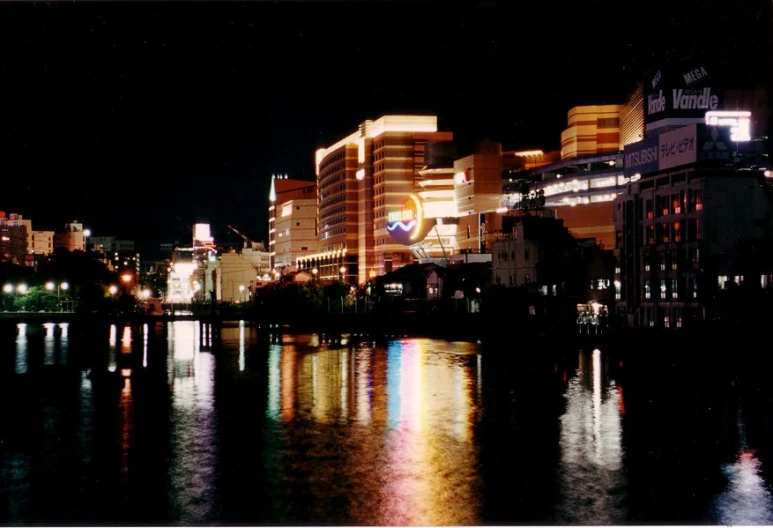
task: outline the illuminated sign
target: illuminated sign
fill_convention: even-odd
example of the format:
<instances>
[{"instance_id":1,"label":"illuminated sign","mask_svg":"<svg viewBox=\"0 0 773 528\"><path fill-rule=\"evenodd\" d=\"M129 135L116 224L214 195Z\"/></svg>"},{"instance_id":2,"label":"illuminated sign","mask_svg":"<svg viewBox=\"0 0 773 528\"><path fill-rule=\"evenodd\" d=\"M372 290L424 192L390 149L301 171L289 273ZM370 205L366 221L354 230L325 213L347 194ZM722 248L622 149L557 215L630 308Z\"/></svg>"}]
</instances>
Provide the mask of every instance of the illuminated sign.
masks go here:
<instances>
[{"instance_id":1,"label":"illuminated sign","mask_svg":"<svg viewBox=\"0 0 773 528\"><path fill-rule=\"evenodd\" d=\"M401 210L393 211L388 212L386 229L397 242L404 245L410 245L422 240L432 228L433 224L425 221L422 200L416 195L410 195L404 204Z\"/></svg>"},{"instance_id":2,"label":"illuminated sign","mask_svg":"<svg viewBox=\"0 0 773 528\"><path fill-rule=\"evenodd\" d=\"M705 114L706 124L712 126L730 127L730 140L736 142L747 141L751 140L750 130L751 112L747 111L710 111Z\"/></svg>"}]
</instances>

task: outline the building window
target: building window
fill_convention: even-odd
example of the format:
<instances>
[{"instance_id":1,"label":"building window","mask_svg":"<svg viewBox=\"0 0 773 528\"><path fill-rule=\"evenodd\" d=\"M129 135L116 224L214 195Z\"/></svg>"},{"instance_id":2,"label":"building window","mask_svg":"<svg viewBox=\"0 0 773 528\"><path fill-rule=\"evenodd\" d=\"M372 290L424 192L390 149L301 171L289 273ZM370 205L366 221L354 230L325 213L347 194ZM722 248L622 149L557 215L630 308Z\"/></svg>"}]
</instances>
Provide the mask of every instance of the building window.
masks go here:
<instances>
[{"instance_id":1,"label":"building window","mask_svg":"<svg viewBox=\"0 0 773 528\"><path fill-rule=\"evenodd\" d=\"M682 237L681 236L681 223L677 221L672 224L673 236L673 240L676 244L676 242L681 242Z\"/></svg>"},{"instance_id":2,"label":"building window","mask_svg":"<svg viewBox=\"0 0 773 528\"><path fill-rule=\"evenodd\" d=\"M700 192L699 190L695 190L695 211L701 211L702 209L702 204Z\"/></svg>"},{"instance_id":3,"label":"building window","mask_svg":"<svg viewBox=\"0 0 773 528\"><path fill-rule=\"evenodd\" d=\"M655 227L652 225L650 225L646 227L646 235L647 245L654 245L655 243Z\"/></svg>"},{"instance_id":4,"label":"building window","mask_svg":"<svg viewBox=\"0 0 773 528\"><path fill-rule=\"evenodd\" d=\"M679 195L677 194L673 194L671 198L672 202L671 205L673 214L681 214L681 203L679 199Z\"/></svg>"},{"instance_id":5,"label":"building window","mask_svg":"<svg viewBox=\"0 0 773 528\"><path fill-rule=\"evenodd\" d=\"M646 218L649 219L653 219L654 217L653 201L652 199L648 199L645 203L646 213Z\"/></svg>"},{"instance_id":6,"label":"building window","mask_svg":"<svg viewBox=\"0 0 773 528\"><path fill-rule=\"evenodd\" d=\"M650 280L646 280L645 282L644 289L644 295L645 299L650 299L651 297L651 284Z\"/></svg>"},{"instance_id":7,"label":"building window","mask_svg":"<svg viewBox=\"0 0 773 528\"><path fill-rule=\"evenodd\" d=\"M718 287L721 291L722 290L726 289L728 280L728 276L718 276Z\"/></svg>"},{"instance_id":8,"label":"building window","mask_svg":"<svg viewBox=\"0 0 773 528\"><path fill-rule=\"evenodd\" d=\"M660 298L662 299L666 299L667 289L666 280L664 280L666 279L660 280Z\"/></svg>"},{"instance_id":9,"label":"building window","mask_svg":"<svg viewBox=\"0 0 773 528\"><path fill-rule=\"evenodd\" d=\"M670 242L669 229L669 224L661 224L662 235L661 242L665 244Z\"/></svg>"},{"instance_id":10,"label":"building window","mask_svg":"<svg viewBox=\"0 0 773 528\"><path fill-rule=\"evenodd\" d=\"M677 280L675 279L671 279L671 298L674 299L678 299L678 287Z\"/></svg>"},{"instance_id":11,"label":"building window","mask_svg":"<svg viewBox=\"0 0 773 528\"><path fill-rule=\"evenodd\" d=\"M735 276L733 281L736 285L741 286L743 285L744 280L744 276Z\"/></svg>"},{"instance_id":12,"label":"building window","mask_svg":"<svg viewBox=\"0 0 773 528\"><path fill-rule=\"evenodd\" d=\"M670 319L668 315L665 315L663 321L664 326L665 328L669 328L670 326Z\"/></svg>"},{"instance_id":13,"label":"building window","mask_svg":"<svg viewBox=\"0 0 773 528\"><path fill-rule=\"evenodd\" d=\"M660 256L660 268L661 272L666 270L667 262L667 252L663 252Z\"/></svg>"},{"instance_id":14,"label":"building window","mask_svg":"<svg viewBox=\"0 0 773 528\"><path fill-rule=\"evenodd\" d=\"M698 298L698 282L697 278L693 278L692 281L692 288L693 298L696 299Z\"/></svg>"},{"instance_id":15,"label":"building window","mask_svg":"<svg viewBox=\"0 0 773 528\"><path fill-rule=\"evenodd\" d=\"M620 301L621 297L621 282L617 280L615 282L614 280L615 292L615 299Z\"/></svg>"}]
</instances>

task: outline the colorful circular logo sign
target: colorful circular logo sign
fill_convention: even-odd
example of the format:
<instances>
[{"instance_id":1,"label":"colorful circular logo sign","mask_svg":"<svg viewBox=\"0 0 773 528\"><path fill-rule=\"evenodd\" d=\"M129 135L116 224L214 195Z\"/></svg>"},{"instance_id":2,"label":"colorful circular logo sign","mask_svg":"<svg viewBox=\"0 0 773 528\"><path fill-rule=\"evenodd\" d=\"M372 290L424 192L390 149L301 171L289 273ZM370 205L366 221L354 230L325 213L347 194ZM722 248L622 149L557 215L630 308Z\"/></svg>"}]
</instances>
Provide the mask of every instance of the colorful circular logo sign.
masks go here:
<instances>
[{"instance_id":1,"label":"colorful circular logo sign","mask_svg":"<svg viewBox=\"0 0 773 528\"><path fill-rule=\"evenodd\" d=\"M422 203L419 197L415 195L411 195L405 202L401 210L391 211L388 213L387 224L386 228L394 240L403 245L409 246L423 240L432 228L433 224L425 221Z\"/></svg>"}]
</instances>

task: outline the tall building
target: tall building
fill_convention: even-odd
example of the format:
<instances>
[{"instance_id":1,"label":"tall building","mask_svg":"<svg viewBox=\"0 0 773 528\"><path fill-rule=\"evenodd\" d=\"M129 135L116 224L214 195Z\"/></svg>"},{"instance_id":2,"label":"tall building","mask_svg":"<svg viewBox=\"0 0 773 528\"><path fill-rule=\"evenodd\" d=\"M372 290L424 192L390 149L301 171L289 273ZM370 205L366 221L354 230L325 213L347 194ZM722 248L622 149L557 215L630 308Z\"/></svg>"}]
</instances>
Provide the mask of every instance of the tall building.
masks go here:
<instances>
[{"instance_id":1,"label":"tall building","mask_svg":"<svg viewBox=\"0 0 773 528\"><path fill-rule=\"evenodd\" d=\"M773 202L769 183L765 181L762 171L735 167L728 128L693 124L656 135L626 147L626 174L640 174L640 179L628 186L615 202L616 256L618 261L615 284L618 314L631 327L677 328L712 319L712 305L720 291L745 283L742 273L729 277L720 264L730 255L738 254L738 245L745 242L770 240L773 235ZM747 278L760 284L760 276ZM767 288L767 274L760 285ZM692 145L680 151L679 145Z\"/></svg>"},{"instance_id":2,"label":"tall building","mask_svg":"<svg viewBox=\"0 0 773 528\"><path fill-rule=\"evenodd\" d=\"M594 105L590 106L578 106L568 110L568 128L561 133L561 159L573 158L579 156L604 152L615 152L619 150L620 132L620 115L621 105Z\"/></svg>"},{"instance_id":3,"label":"tall building","mask_svg":"<svg viewBox=\"0 0 773 528\"><path fill-rule=\"evenodd\" d=\"M272 179L269 200L269 243L270 269L280 273L296 270L298 258L317 253L317 233L316 229L317 211L317 183L312 181L289 179L285 176L272 175Z\"/></svg>"},{"instance_id":4,"label":"tall building","mask_svg":"<svg viewBox=\"0 0 773 528\"><path fill-rule=\"evenodd\" d=\"M453 133L437 131L437 116L386 115L376 120L368 120L360 124L358 130L330 146L317 151L315 156L318 192L318 236L317 253L299 260L299 268L315 270L320 278L337 278L343 276L350 281L365 282L369 276L379 275L413 262L414 257L408 249L394 240L387 229L389 213L402 210L406 202L415 191L419 173L425 165L425 146L431 141L452 141Z\"/></svg>"}]
</instances>

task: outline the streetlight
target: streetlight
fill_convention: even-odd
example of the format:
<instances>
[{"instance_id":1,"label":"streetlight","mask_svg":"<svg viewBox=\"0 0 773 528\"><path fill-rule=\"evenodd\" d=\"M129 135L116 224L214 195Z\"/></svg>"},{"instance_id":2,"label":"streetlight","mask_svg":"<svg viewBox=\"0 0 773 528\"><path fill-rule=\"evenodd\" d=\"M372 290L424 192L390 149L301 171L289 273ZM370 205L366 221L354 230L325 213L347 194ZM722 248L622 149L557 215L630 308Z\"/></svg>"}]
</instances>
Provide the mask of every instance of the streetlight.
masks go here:
<instances>
[{"instance_id":1,"label":"streetlight","mask_svg":"<svg viewBox=\"0 0 773 528\"><path fill-rule=\"evenodd\" d=\"M346 271L346 267L342 265L339 270L341 275L341 280L343 283L344 279L344 276Z\"/></svg>"},{"instance_id":2,"label":"streetlight","mask_svg":"<svg viewBox=\"0 0 773 528\"><path fill-rule=\"evenodd\" d=\"M26 284L22 283L17 286L17 292L22 294L23 295L27 293L28 287Z\"/></svg>"},{"instance_id":3,"label":"streetlight","mask_svg":"<svg viewBox=\"0 0 773 528\"><path fill-rule=\"evenodd\" d=\"M3 287L3 292L7 294L9 294L13 292L14 290L14 286L11 284L5 284Z\"/></svg>"},{"instance_id":4,"label":"streetlight","mask_svg":"<svg viewBox=\"0 0 773 528\"><path fill-rule=\"evenodd\" d=\"M108 290L111 295L115 295L117 293L118 289L119 288L115 285L111 285Z\"/></svg>"},{"instance_id":5,"label":"streetlight","mask_svg":"<svg viewBox=\"0 0 773 528\"><path fill-rule=\"evenodd\" d=\"M239 289L240 293L239 302L242 302L243 300L243 293L245 289L245 286L243 285L239 285Z\"/></svg>"},{"instance_id":6,"label":"streetlight","mask_svg":"<svg viewBox=\"0 0 773 528\"><path fill-rule=\"evenodd\" d=\"M311 272L313 276L313 280L316 280L316 276L317 276L319 270L315 267L311 269Z\"/></svg>"}]
</instances>

